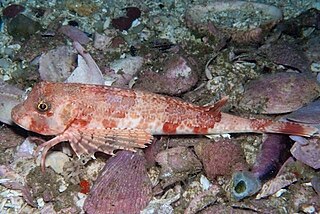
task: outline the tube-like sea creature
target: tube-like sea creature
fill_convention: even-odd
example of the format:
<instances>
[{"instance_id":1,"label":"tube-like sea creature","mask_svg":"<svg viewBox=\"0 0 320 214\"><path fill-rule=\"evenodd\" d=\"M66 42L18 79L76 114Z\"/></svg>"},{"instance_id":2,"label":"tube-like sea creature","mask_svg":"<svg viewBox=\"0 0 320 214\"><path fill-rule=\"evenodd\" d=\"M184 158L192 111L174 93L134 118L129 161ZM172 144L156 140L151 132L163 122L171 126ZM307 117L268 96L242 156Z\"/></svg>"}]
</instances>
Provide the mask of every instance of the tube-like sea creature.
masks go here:
<instances>
[{"instance_id":1,"label":"tube-like sea creature","mask_svg":"<svg viewBox=\"0 0 320 214\"><path fill-rule=\"evenodd\" d=\"M240 200L244 198L255 194L261 189L261 185L266 181L276 175L278 171L286 160L288 159L290 155L289 150L292 145L291 141L289 137L285 135L275 134L268 134L266 140L262 144L262 146L256 162L252 168L250 172L245 171L243 172L234 172L232 180L233 183L231 191L232 196L237 200Z\"/></svg>"}]
</instances>

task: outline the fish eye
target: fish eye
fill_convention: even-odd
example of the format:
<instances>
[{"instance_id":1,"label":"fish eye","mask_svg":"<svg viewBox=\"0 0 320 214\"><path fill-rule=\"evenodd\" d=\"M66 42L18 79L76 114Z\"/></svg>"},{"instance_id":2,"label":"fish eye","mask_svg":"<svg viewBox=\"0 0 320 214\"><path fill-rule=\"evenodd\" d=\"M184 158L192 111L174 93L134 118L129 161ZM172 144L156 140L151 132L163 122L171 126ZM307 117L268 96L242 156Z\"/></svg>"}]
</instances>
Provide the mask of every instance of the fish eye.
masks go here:
<instances>
[{"instance_id":1,"label":"fish eye","mask_svg":"<svg viewBox=\"0 0 320 214\"><path fill-rule=\"evenodd\" d=\"M45 112L45 111L49 110L50 106L49 104L44 101L40 101L37 105L37 110L41 112Z\"/></svg>"}]
</instances>

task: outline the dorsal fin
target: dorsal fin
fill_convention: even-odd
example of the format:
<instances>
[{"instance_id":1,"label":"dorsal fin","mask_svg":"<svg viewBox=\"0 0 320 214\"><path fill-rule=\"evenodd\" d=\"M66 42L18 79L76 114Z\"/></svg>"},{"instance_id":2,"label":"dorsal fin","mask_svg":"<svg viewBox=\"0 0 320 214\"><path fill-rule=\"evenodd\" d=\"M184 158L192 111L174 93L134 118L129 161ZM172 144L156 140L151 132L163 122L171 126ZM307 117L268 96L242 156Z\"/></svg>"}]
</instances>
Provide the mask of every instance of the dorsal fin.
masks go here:
<instances>
[{"instance_id":1,"label":"dorsal fin","mask_svg":"<svg viewBox=\"0 0 320 214\"><path fill-rule=\"evenodd\" d=\"M220 113L221 112L221 108L226 104L228 100L228 96L225 96L223 97L218 101L214 104L209 106L204 107L205 111L207 111L213 114L214 115L216 115Z\"/></svg>"}]
</instances>

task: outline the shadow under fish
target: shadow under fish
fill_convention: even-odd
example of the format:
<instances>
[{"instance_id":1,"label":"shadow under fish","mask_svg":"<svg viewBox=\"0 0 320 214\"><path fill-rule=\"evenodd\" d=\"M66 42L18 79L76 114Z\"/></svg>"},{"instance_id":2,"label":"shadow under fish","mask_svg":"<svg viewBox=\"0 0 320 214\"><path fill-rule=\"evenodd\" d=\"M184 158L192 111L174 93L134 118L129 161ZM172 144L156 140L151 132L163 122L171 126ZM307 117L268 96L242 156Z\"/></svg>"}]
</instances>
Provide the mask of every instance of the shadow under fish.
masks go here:
<instances>
[{"instance_id":1,"label":"shadow under fish","mask_svg":"<svg viewBox=\"0 0 320 214\"><path fill-rule=\"evenodd\" d=\"M235 172L232 177L232 183L231 193L233 197L237 200L242 200L243 198L251 196L258 192L261 188L262 184L276 175L284 163L290 156L290 149L293 143L287 135L275 134L267 134L266 138L263 142L258 156L256 162L250 171Z\"/></svg>"}]
</instances>

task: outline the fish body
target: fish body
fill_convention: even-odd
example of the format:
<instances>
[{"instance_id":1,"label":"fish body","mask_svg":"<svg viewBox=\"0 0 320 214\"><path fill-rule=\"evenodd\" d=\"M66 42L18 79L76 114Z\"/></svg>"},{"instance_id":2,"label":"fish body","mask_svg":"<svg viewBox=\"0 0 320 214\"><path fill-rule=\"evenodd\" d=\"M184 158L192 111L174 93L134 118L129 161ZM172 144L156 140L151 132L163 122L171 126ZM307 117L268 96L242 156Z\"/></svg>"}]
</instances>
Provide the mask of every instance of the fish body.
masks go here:
<instances>
[{"instance_id":1,"label":"fish body","mask_svg":"<svg viewBox=\"0 0 320 214\"><path fill-rule=\"evenodd\" d=\"M41 82L36 84L24 102L13 108L12 113L12 120L24 129L44 135L55 135L56 137L38 146L36 153L42 148L42 165L44 166L45 155L51 147L63 141L69 141L72 148L78 156L85 154L93 155L97 150L112 155L115 150L121 149L133 151L137 148L144 148L152 139L153 135L199 134L197 135L250 132L261 133L280 133L304 136L310 136L318 132L316 128L288 122L278 122L262 119L247 119L220 112L221 107L226 103L227 97L210 106L198 106L170 97L143 91L115 88L106 86L74 83L63 83Z\"/></svg>"}]
</instances>

